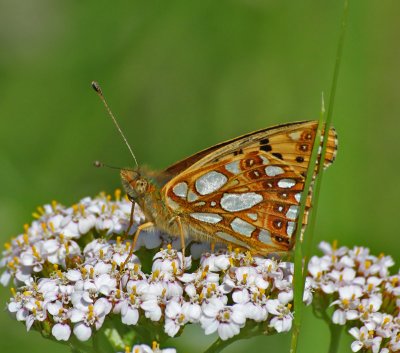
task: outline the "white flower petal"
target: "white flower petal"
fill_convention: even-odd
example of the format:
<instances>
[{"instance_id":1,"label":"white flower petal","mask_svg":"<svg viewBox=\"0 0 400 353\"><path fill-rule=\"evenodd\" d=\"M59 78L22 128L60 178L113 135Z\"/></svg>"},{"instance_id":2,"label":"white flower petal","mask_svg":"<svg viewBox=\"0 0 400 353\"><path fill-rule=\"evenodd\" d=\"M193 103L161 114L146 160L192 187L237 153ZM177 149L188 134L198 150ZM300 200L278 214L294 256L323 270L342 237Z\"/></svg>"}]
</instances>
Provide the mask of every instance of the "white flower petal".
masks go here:
<instances>
[{"instance_id":1,"label":"white flower petal","mask_svg":"<svg viewBox=\"0 0 400 353\"><path fill-rule=\"evenodd\" d=\"M59 324L55 324L52 329L52 335L59 341L68 341L68 338L69 340L71 334L71 330L70 326L66 324L62 324L58 323Z\"/></svg>"},{"instance_id":2,"label":"white flower petal","mask_svg":"<svg viewBox=\"0 0 400 353\"><path fill-rule=\"evenodd\" d=\"M127 325L136 325L138 321L139 317L139 313L137 309L130 307L129 307L122 316L121 319L122 323L126 324Z\"/></svg>"},{"instance_id":3,"label":"white flower petal","mask_svg":"<svg viewBox=\"0 0 400 353\"><path fill-rule=\"evenodd\" d=\"M87 341L91 336L92 332L91 328L87 326L83 323L79 323L75 325L73 331L78 340L83 341Z\"/></svg>"}]
</instances>

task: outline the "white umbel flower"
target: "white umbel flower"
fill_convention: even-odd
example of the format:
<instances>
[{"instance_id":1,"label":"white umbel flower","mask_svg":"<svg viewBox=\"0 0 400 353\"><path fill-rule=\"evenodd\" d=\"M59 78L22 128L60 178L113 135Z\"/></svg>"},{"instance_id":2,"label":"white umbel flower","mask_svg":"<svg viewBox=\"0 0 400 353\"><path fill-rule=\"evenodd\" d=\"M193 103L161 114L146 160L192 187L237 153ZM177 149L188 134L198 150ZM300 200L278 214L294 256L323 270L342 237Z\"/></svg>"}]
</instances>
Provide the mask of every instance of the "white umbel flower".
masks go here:
<instances>
[{"instance_id":1,"label":"white umbel flower","mask_svg":"<svg viewBox=\"0 0 400 353\"><path fill-rule=\"evenodd\" d=\"M241 328L245 325L246 317L243 306L238 304L231 306L226 306L221 300L213 299L203 305L203 315L200 321L202 327L205 331L205 335L211 334L217 331L219 336L222 340L226 340L238 334L239 334Z\"/></svg>"}]
</instances>

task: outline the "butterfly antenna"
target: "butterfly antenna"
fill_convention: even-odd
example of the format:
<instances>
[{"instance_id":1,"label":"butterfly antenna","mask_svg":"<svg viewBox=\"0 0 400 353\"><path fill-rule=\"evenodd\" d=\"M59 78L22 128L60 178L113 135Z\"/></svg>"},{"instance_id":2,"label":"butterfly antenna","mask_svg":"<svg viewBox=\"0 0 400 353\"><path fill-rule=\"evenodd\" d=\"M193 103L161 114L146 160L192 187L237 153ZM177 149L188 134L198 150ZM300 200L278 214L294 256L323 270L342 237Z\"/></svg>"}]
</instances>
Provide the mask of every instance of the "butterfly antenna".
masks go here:
<instances>
[{"instance_id":1,"label":"butterfly antenna","mask_svg":"<svg viewBox=\"0 0 400 353\"><path fill-rule=\"evenodd\" d=\"M91 85L92 85L92 87L96 92L102 101L105 106L108 113L115 125L117 129L122 137L130 152L133 158L136 165L138 167L138 163L136 158L131 147L128 142L117 121L107 103L104 96L101 88L97 81L93 81ZM106 165L97 161L95 164L96 167L107 166ZM96 163L98 163L98 165L96 165Z\"/></svg>"},{"instance_id":2,"label":"butterfly antenna","mask_svg":"<svg viewBox=\"0 0 400 353\"><path fill-rule=\"evenodd\" d=\"M123 168L115 166L110 165L102 162L100 161L94 161L93 164L94 167L99 168L106 167L111 169L122 170L120 169L128 170L132 170L128 168Z\"/></svg>"}]
</instances>

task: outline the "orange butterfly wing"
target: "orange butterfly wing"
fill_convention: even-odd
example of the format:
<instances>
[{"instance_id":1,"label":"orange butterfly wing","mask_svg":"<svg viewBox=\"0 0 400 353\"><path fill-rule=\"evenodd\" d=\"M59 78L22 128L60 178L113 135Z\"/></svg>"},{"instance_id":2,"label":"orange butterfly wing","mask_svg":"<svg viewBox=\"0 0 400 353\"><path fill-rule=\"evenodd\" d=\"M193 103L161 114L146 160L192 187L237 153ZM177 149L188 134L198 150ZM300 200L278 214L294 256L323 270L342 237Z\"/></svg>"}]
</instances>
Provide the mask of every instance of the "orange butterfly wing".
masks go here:
<instances>
[{"instance_id":1,"label":"orange butterfly wing","mask_svg":"<svg viewBox=\"0 0 400 353\"><path fill-rule=\"evenodd\" d=\"M174 175L161 190L165 203L170 210L180 217L186 233L197 239L206 239L216 242L228 242L263 254L275 251L286 251L292 248L294 241L294 234L298 221L297 213L317 127L317 121L310 121L287 124L258 131L219 144L196 154L168 168L166 172ZM337 144L336 133L332 127L329 134L327 149L324 161L325 167L334 161ZM311 197L307 197L307 210L311 204ZM306 224L306 216L301 223Z\"/></svg>"}]
</instances>

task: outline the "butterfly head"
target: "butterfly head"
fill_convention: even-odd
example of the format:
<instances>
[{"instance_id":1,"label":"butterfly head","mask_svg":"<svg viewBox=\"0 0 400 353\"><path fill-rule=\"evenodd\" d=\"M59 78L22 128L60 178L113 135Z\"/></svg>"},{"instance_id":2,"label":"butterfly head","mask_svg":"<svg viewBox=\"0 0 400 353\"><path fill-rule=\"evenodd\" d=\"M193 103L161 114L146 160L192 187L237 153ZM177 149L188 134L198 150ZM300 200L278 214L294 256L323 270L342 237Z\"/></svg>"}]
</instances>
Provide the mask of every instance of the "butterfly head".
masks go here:
<instances>
[{"instance_id":1,"label":"butterfly head","mask_svg":"<svg viewBox=\"0 0 400 353\"><path fill-rule=\"evenodd\" d=\"M131 200L136 201L149 191L150 184L148 180L142 176L138 170L133 170L121 169L120 173L123 187L128 196Z\"/></svg>"}]
</instances>

